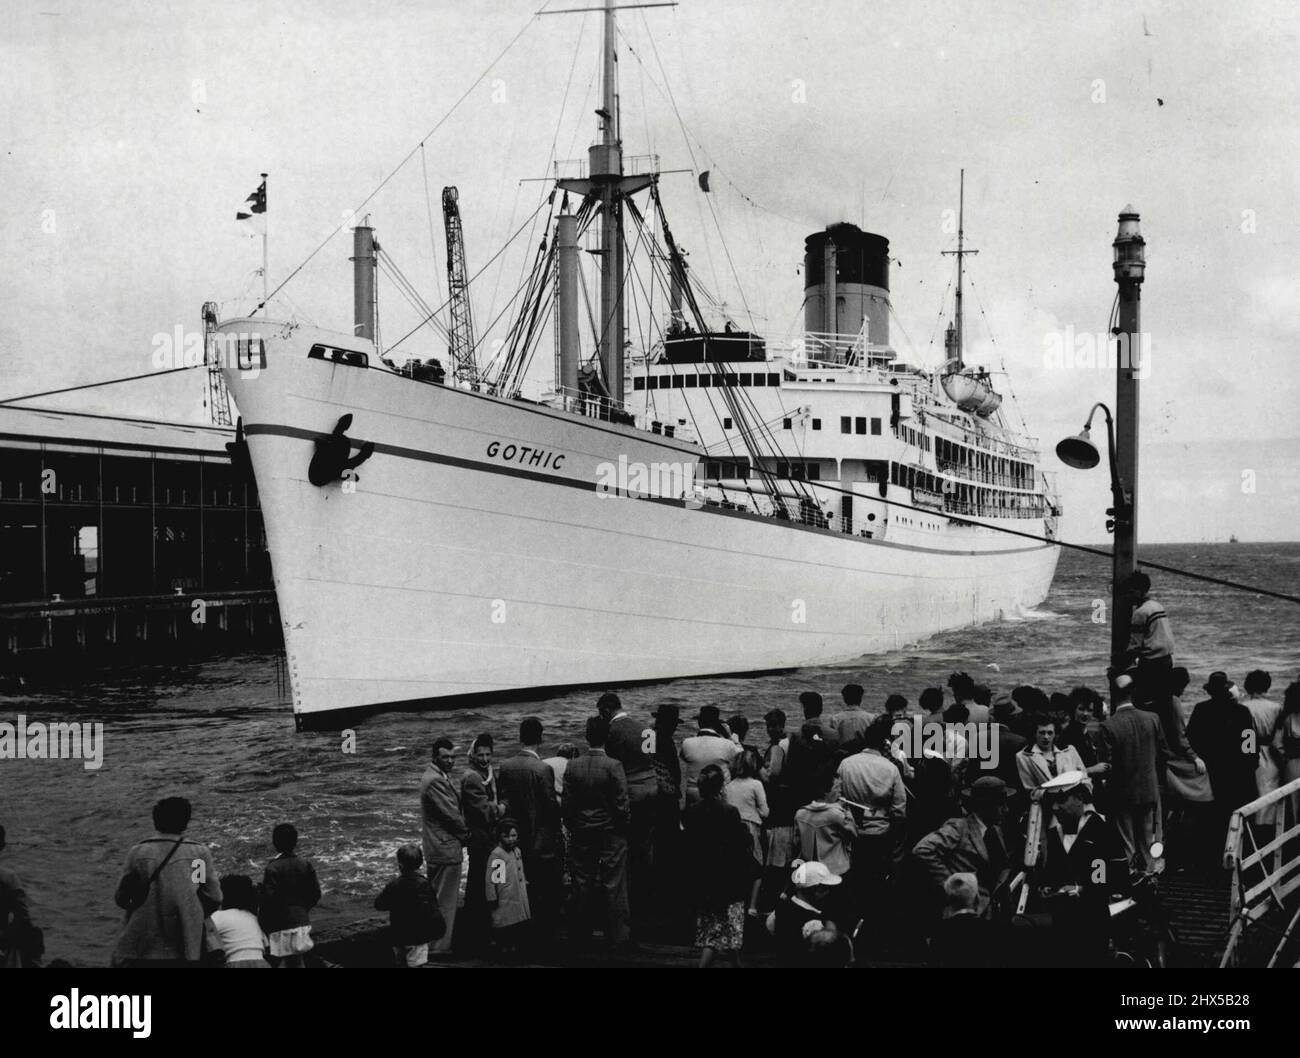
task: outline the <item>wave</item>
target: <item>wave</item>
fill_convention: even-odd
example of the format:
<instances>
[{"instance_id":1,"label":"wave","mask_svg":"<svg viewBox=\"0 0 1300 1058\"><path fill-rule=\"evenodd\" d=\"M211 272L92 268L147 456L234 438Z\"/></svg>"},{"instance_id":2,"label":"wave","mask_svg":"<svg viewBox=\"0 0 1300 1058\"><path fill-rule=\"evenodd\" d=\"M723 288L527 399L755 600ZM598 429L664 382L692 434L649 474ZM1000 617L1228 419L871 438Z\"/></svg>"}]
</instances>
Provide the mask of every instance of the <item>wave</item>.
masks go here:
<instances>
[{"instance_id":1,"label":"wave","mask_svg":"<svg viewBox=\"0 0 1300 1058\"><path fill-rule=\"evenodd\" d=\"M1003 614L1002 620L1007 623L1017 623L1060 620L1066 619L1068 615L1049 610L1033 607L1028 608L1017 606L1014 611Z\"/></svg>"}]
</instances>

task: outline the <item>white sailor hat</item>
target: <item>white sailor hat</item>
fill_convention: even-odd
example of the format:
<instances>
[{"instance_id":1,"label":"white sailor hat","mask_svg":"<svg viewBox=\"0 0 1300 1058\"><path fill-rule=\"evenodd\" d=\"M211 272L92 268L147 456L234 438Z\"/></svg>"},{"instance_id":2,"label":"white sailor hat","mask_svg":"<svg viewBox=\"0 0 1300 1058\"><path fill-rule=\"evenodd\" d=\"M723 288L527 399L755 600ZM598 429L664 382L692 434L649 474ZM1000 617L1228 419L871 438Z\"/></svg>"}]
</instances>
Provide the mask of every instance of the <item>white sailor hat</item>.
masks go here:
<instances>
[{"instance_id":1,"label":"white sailor hat","mask_svg":"<svg viewBox=\"0 0 1300 1058\"><path fill-rule=\"evenodd\" d=\"M1087 782L1087 776L1084 771L1076 770L1071 770L1062 773L1044 782L1040 788L1046 793L1056 795L1063 795L1078 786Z\"/></svg>"}]
</instances>

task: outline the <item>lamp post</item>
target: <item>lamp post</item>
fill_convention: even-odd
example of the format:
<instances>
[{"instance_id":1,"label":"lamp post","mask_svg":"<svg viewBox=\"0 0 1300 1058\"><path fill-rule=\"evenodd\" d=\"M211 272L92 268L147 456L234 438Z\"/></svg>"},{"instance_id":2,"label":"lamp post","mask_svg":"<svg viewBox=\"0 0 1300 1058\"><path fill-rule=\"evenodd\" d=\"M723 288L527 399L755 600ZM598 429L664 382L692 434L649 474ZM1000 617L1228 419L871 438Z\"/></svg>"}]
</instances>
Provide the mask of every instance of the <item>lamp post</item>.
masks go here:
<instances>
[{"instance_id":1,"label":"lamp post","mask_svg":"<svg viewBox=\"0 0 1300 1058\"><path fill-rule=\"evenodd\" d=\"M1058 443L1057 454L1067 465L1086 470L1097 465L1101 457L1090 439L1090 424L1097 407L1103 410L1107 422L1112 498L1107 529L1114 532L1112 584L1111 667L1118 671L1128 644L1130 613L1121 596L1121 586L1136 569L1139 402L1139 374L1142 368L1143 347L1140 331L1140 297L1145 268L1144 241L1140 233L1139 214L1129 205L1119 215L1118 233L1113 243L1113 273L1119 289L1118 325L1112 333L1120 345L1116 361L1116 397L1114 418L1105 404L1095 404L1081 433Z\"/></svg>"},{"instance_id":2,"label":"lamp post","mask_svg":"<svg viewBox=\"0 0 1300 1058\"><path fill-rule=\"evenodd\" d=\"M1129 502L1119 478L1114 419L1110 410L1104 403L1098 402L1091 408L1081 433L1061 440L1055 448L1059 459L1075 469L1091 469L1100 463L1100 454L1090 434L1093 417L1099 408L1103 412L1107 430L1107 446L1112 505L1108 510L1107 531L1116 533L1116 542L1113 551L1111 626L1112 632L1111 665L1116 668L1127 645L1129 616L1127 607L1121 604L1121 586L1131 569L1132 545L1127 548L1121 565L1121 526L1130 520L1127 512Z\"/></svg>"}]
</instances>

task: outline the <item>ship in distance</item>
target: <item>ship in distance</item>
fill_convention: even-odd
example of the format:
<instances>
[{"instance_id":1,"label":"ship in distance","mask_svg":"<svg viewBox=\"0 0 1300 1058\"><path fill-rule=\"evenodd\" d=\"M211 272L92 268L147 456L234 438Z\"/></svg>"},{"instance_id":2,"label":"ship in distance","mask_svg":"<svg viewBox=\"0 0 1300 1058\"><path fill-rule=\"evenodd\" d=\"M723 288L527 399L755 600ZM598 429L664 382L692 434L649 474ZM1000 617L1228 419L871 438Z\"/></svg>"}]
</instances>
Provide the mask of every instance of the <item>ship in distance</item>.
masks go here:
<instances>
[{"instance_id":1,"label":"ship in distance","mask_svg":"<svg viewBox=\"0 0 1300 1058\"><path fill-rule=\"evenodd\" d=\"M671 231L668 182L655 157L625 158L617 86L615 10L606 8L597 140L580 166L559 167L545 209L546 233L497 351L475 334L456 190L445 190L450 304L428 320L448 342L446 358L404 361L375 341L375 273L383 252L365 221L353 230L354 327L336 332L259 313L221 320L205 306L206 341L241 416L236 456L250 460L262 507L284 635L294 715L300 727L339 727L374 709L446 707L648 681L774 671L841 663L1034 607L1047 596L1056 569L1059 506L1033 438L1015 428L989 373L966 363L963 309L964 216L956 248L956 296L938 364L911 363L892 345L889 240L845 222L808 235L804 243L802 330L775 337L725 317L708 296ZM553 366L553 380L537 400L523 397L524 381Z\"/></svg>"}]
</instances>

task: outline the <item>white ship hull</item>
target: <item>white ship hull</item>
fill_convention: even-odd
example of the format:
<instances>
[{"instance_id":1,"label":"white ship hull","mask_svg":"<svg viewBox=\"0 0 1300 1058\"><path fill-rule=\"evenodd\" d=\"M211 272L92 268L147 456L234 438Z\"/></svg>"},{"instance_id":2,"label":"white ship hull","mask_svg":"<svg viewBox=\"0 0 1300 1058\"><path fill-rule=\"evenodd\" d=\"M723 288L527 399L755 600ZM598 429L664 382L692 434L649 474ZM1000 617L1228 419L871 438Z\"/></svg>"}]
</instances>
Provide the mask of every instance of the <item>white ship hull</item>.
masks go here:
<instances>
[{"instance_id":1,"label":"white ship hull","mask_svg":"<svg viewBox=\"0 0 1300 1058\"><path fill-rule=\"evenodd\" d=\"M395 706L445 706L479 696L840 663L1036 605L1048 594L1058 556L1057 547L954 522L924 538L924 546L854 536L715 507L692 509L680 500L603 496L595 488L601 463L695 461L701 453L694 445L540 406L414 381L388 372L305 358L271 346L267 366L255 379L231 369L226 376L242 415L264 516L289 666L294 710L301 724L331 726L353 711ZM313 486L306 477L314 442L351 413L350 439L378 446L352 482ZM1042 521L1017 519L1006 526L1041 535Z\"/></svg>"}]
</instances>

